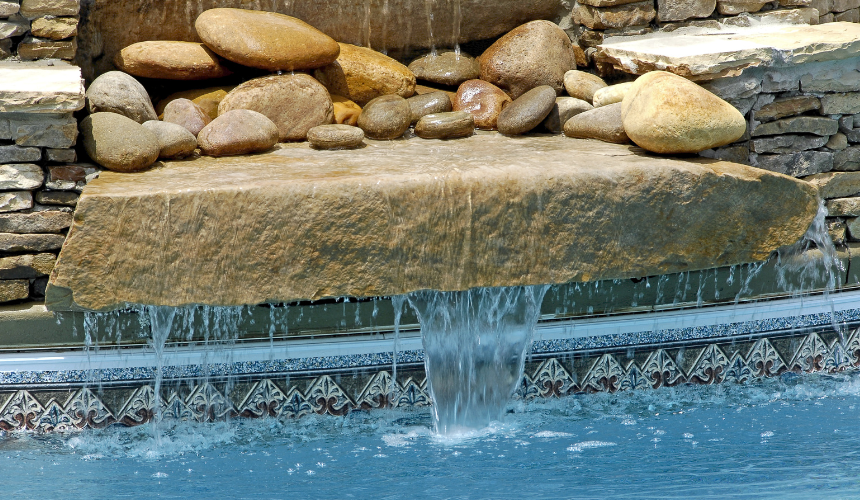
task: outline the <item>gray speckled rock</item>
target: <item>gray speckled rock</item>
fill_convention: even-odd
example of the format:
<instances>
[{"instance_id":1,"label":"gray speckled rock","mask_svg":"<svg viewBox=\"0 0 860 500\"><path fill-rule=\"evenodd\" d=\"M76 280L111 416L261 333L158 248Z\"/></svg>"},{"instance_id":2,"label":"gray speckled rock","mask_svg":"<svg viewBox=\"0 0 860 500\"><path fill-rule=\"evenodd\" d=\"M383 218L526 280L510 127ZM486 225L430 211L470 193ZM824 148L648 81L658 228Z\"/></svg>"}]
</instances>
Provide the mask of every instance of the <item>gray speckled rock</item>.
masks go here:
<instances>
[{"instance_id":1,"label":"gray speckled rock","mask_svg":"<svg viewBox=\"0 0 860 500\"><path fill-rule=\"evenodd\" d=\"M195 136L183 126L173 123L152 120L144 123L143 126L150 131L155 134L160 147L159 158L164 159L168 159L181 158L190 155L197 147L197 140Z\"/></svg>"},{"instance_id":2,"label":"gray speckled rock","mask_svg":"<svg viewBox=\"0 0 860 500\"><path fill-rule=\"evenodd\" d=\"M571 117L589 110L593 109L593 106L584 100L573 97L558 97L555 104L545 119L542 124L547 131L558 134L563 132L564 125Z\"/></svg>"},{"instance_id":3,"label":"gray speckled rock","mask_svg":"<svg viewBox=\"0 0 860 500\"><path fill-rule=\"evenodd\" d=\"M526 92L502 110L498 117L497 126L499 132L508 135L516 135L526 133L541 124L554 107L556 100L556 93L552 86L542 85Z\"/></svg>"},{"instance_id":4,"label":"gray speckled rock","mask_svg":"<svg viewBox=\"0 0 860 500\"><path fill-rule=\"evenodd\" d=\"M621 144L630 142L624 130L621 117L621 102L603 106L575 115L564 124L564 132L566 136L577 138L588 138Z\"/></svg>"},{"instance_id":5,"label":"gray speckled rock","mask_svg":"<svg viewBox=\"0 0 860 500\"><path fill-rule=\"evenodd\" d=\"M86 92L87 107L90 113L109 112L123 115L141 124L147 121L156 120L157 116L150 98L144 87L130 75L119 71L112 71L103 74L94 80Z\"/></svg>"},{"instance_id":6,"label":"gray speckled rock","mask_svg":"<svg viewBox=\"0 0 860 500\"><path fill-rule=\"evenodd\" d=\"M415 126L415 134L420 137L426 139L448 139L471 136L474 133L475 125L474 117L469 113L465 111L456 111L454 112L447 112L430 114L422 117Z\"/></svg>"},{"instance_id":7,"label":"gray speckled rock","mask_svg":"<svg viewBox=\"0 0 860 500\"><path fill-rule=\"evenodd\" d=\"M411 122L414 124L423 116L433 113L439 113L452 111L452 103L448 93L441 91L436 91L411 97L407 99L411 110Z\"/></svg>"},{"instance_id":8,"label":"gray speckled rock","mask_svg":"<svg viewBox=\"0 0 860 500\"><path fill-rule=\"evenodd\" d=\"M371 100L363 109L357 124L369 138L384 140L396 139L404 134L411 124L411 109L409 103L403 98L397 95L384 95Z\"/></svg>"},{"instance_id":9,"label":"gray speckled rock","mask_svg":"<svg viewBox=\"0 0 860 500\"><path fill-rule=\"evenodd\" d=\"M364 137L364 132L358 127L342 124L327 124L317 126L310 129L307 134L307 138L312 147L319 149L347 149L354 148L362 144Z\"/></svg>"},{"instance_id":10,"label":"gray speckled rock","mask_svg":"<svg viewBox=\"0 0 860 500\"><path fill-rule=\"evenodd\" d=\"M465 81L478 78L480 74L480 66L476 60L467 54L463 53L458 54L454 52L443 52L436 54L428 54L411 62L408 67L415 75L417 79L444 85L455 86Z\"/></svg>"},{"instance_id":11,"label":"gray speckled rock","mask_svg":"<svg viewBox=\"0 0 860 500\"><path fill-rule=\"evenodd\" d=\"M226 156L261 152L272 148L278 141L279 134L277 126L269 118L255 111L242 109L237 109L224 113L203 128L198 136L198 145L205 154L211 156Z\"/></svg>"},{"instance_id":12,"label":"gray speckled rock","mask_svg":"<svg viewBox=\"0 0 860 500\"><path fill-rule=\"evenodd\" d=\"M122 172L133 172L143 170L149 167L157 160L160 149L157 137L145 127L131 119L119 114L107 112L99 112L88 116L81 122L80 127L84 148L92 160L107 169Z\"/></svg>"}]
</instances>

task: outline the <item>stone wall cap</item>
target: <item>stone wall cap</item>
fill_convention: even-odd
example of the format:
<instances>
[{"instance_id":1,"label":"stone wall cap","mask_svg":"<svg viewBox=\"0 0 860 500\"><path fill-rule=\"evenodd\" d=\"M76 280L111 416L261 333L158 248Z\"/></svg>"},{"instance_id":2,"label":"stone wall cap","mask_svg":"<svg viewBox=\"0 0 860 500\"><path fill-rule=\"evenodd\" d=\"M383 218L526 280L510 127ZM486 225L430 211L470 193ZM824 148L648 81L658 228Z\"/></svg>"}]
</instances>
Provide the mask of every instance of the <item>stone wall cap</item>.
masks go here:
<instances>
[{"instance_id":1,"label":"stone wall cap","mask_svg":"<svg viewBox=\"0 0 860 500\"><path fill-rule=\"evenodd\" d=\"M64 61L56 60L42 60L29 62L12 61L0 62L0 112L54 113L73 112L82 109L85 103L85 90L80 68Z\"/></svg>"}]
</instances>

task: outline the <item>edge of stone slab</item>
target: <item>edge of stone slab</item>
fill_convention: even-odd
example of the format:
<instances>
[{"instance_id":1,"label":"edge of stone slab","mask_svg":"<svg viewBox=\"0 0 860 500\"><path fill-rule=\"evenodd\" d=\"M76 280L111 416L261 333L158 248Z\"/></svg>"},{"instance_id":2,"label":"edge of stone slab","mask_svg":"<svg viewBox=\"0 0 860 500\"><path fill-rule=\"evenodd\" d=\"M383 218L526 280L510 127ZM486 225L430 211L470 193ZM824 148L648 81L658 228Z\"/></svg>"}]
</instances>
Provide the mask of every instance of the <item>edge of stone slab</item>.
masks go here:
<instances>
[{"instance_id":1,"label":"edge of stone slab","mask_svg":"<svg viewBox=\"0 0 860 500\"><path fill-rule=\"evenodd\" d=\"M85 105L85 91L81 68L61 60L48 59L37 61L26 62L20 61L8 61L0 62L0 112L55 113L74 112L82 109Z\"/></svg>"}]
</instances>

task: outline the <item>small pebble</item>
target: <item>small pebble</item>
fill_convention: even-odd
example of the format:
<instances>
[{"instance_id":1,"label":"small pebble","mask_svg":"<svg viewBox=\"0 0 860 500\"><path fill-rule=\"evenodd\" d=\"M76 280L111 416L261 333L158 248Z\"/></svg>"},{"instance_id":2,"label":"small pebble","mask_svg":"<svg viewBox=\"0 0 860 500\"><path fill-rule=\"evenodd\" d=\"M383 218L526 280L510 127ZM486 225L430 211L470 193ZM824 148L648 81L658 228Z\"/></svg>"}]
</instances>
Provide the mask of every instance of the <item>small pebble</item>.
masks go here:
<instances>
[{"instance_id":1,"label":"small pebble","mask_svg":"<svg viewBox=\"0 0 860 500\"><path fill-rule=\"evenodd\" d=\"M411 124L411 110L407 100L397 95L384 95L373 99L365 105L358 119L357 124L364 132L366 136L372 139L385 140L395 139L403 135Z\"/></svg>"},{"instance_id":2,"label":"small pebble","mask_svg":"<svg viewBox=\"0 0 860 500\"><path fill-rule=\"evenodd\" d=\"M473 116L469 113L464 111L456 111L454 112L447 112L428 114L419 119L415 127L415 134L420 137L426 139L450 139L470 136L474 133L475 123Z\"/></svg>"},{"instance_id":3,"label":"small pebble","mask_svg":"<svg viewBox=\"0 0 860 500\"><path fill-rule=\"evenodd\" d=\"M411 119L413 124L417 122L422 117L432 113L440 113L452 111L452 103L447 93L443 91L438 91L414 96L407 99L411 110Z\"/></svg>"},{"instance_id":4,"label":"small pebble","mask_svg":"<svg viewBox=\"0 0 860 500\"><path fill-rule=\"evenodd\" d=\"M308 131L307 139L314 148L327 150L332 149L349 149L357 147L362 144L365 135L361 128L343 124L328 124L314 127Z\"/></svg>"},{"instance_id":5,"label":"small pebble","mask_svg":"<svg viewBox=\"0 0 860 500\"><path fill-rule=\"evenodd\" d=\"M505 107L498 116L497 125L499 132L508 135L518 135L528 132L541 124L555 106L556 100L555 90L551 86L543 85L528 91Z\"/></svg>"}]
</instances>

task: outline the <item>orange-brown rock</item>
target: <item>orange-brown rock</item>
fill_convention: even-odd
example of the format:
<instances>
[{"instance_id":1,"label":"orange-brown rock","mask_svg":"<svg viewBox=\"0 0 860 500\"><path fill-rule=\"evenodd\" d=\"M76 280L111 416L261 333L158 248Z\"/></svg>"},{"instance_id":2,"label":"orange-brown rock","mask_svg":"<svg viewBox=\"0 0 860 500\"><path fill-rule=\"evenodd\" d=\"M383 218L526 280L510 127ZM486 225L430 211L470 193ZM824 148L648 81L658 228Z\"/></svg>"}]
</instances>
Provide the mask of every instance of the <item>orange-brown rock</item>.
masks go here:
<instances>
[{"instance_id":1,"label":"orange-brown rock","mask_svg":"<svg viewBox=\"0 0 860 500\"><path fill-rule=\"evenodd\" d=\"M273 71L286 71L312 69L327 65L337 58L339 50L338 44L332 38L308 24L296 18L272 12L227 8L218 8L206 11L199 15L194 23L197 33L206 45L219 55L241 65Z\"/></svg>"},{"instance_id":2,"label":"orange-brown rock","mask_svg":"<svg viewBox=\"0 0 860 500\"><path fill-rule=\"evenodd\" d=\"M115 58L115 63L118 69L138 77L174 80L198 80L219 78L232 74L230 70L223 66L218 56L203 44L190 42L164 41L150 41L137 43L123 49Z\"/></svg>"},{"instance_id":3,"label":"orange-brown rock","mask_svg":"<svg viewBox=\"0 0 860 500\"><path fill-rule=\"evenodd\" d=\"M181 98L189 99L199 106L213 119L218 116L218 106L223 98L236 86L217 86L198 89L185 90L171 94L158 102L155 109L159 116L163 115L165 107L173 100Z\"/></svg>"},{"instance_id":4,"label":"orange-brown rock","mask_svg":"<svg viewBox=\"0 0 860 500\"><path fill-rule=\"evenodd\" d=\"M340 43L340 54L332 64L316 70L313 75L333 94L341 95L363 106L371 100L382 95L395 94L405 98L414 95L416 80L414 75L406 66L383 54L367 48Z\"/></svg>"},{"instance_id":5,"label":"orange-brown rock","mask_svg":"<svg viewBox=\"0 0 860 500\"><path fill-rule=\"evenodd\" d=\"M165 108L163 119L164 122L172 123L183 127L196 137L201 130L212 121L208 114L197 104L187 99L182 98L171 101Z\"/></svg>"},{"instance_id":6,"label":"orange-brown rock","mask_svg":"<svg viewBox=\"0 0 860 500\"><path fill-rule=\"evenodd\" d=\"M557 25L549 21L532 21L514 29L492 44L479 58L481 79L492 83L505 91L514 99L531 89L543 85L550 85L559 96L564 88L564 76L567 71L577 68L569 36Z\"/></svg>"},{"instance_id":7,"label":"orange-brown rock","mask_svg":"<svg viewBox=\"0 0 860 500\"><path fill-rule=\"evenodd\" d=\"M326 89L312 77L306 74L297 74L272 75L247 81L233 89L219 104L219 115L235 109L247 109L259 112L271 119L278 127L280 141L304 140L309 129L318 125L333 123L334 118L332 101Z\"/></svg>"},{"instance_id":8,"label":"orange-brown rock","mask_svg":"<svg viewBox=\"0 0 860 500\"><path fill-rule=\"evenodd\" d=\"M362 109L358 104L342 96L335 94L330 96L333 103L334 123L355 126Z\"/></svg>"},{"instance_id":9,"label":"orange-brown rock","mask_svg":"<svg viewBox=\"0 0 860 500\"><path fill-rule=\"evenodd\" d=\"M198 144L204 154L212 156L223 156L240 155L265 151L271 149L278 141L278 128L272 121L265 116L255 111L242 109L226 111L201 130L198 136Z\"/></svg>"},{"instance_id":10,"label":"orange-brown rock","mask_svg":"<svg viewBox=\"0 0 860 500\"><path fill-rule=\"evenodd\" d=\"M470 80L461 84L452 103L454 111L466 111L472 114L475 120L475 126L480 129L495 129L498 117L505 105L512 102L511 98L502 90L494 85L482 80Z\"/></svg>"}]
</instances>

